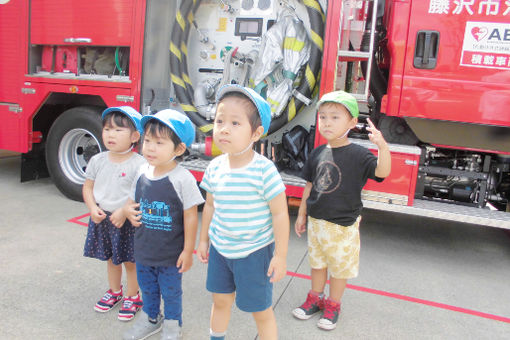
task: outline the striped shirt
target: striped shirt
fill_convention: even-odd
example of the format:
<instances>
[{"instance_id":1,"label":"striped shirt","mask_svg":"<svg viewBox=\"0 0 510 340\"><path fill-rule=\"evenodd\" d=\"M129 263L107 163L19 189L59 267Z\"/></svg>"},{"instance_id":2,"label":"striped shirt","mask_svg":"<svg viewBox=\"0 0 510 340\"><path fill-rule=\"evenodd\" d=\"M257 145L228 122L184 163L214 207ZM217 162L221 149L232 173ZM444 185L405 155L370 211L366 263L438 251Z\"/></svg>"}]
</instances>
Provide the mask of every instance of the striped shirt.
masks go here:
<instances>
[{"instance_id":1,"label":"striped shirt","mask_svg":"<svg viewBox=\"0 0 510 340\"><path fill-rule=\"evenodd\" d=\"M221 155L212 160L206 170L200 187L213 195L214 201L214 212L209 229L209 235L212 245L217 249L219 253L228 258L243 258L274 241L272 217L268 203L279 194L286 190L280 175L272 162L256 152L251 162L243 168L231 169L229 165L227 155Z\"/></svg>"}]
</instances>

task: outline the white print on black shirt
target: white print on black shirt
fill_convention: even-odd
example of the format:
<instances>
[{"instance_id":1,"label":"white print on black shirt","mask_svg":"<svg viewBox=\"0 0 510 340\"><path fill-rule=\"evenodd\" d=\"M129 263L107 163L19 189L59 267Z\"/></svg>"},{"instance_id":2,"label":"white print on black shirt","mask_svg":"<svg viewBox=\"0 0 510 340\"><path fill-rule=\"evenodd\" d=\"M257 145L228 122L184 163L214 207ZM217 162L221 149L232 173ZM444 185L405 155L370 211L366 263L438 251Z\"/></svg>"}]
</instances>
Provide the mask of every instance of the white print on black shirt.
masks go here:
<instances>
[{"instance_id":1,"label":"white print on black shirt","mask_svg":"<svg viewBox=\"0 0 510 340\"><path fill-rule=\"evenodd\" d=\"M340 169L336 164L330 161L323 161L318 165L317 170L317 174L315 180L313 184L317 192L326 194L330 193L334 191L339 187L341 182L342 176Z\"/></svg>"}]
</instances>

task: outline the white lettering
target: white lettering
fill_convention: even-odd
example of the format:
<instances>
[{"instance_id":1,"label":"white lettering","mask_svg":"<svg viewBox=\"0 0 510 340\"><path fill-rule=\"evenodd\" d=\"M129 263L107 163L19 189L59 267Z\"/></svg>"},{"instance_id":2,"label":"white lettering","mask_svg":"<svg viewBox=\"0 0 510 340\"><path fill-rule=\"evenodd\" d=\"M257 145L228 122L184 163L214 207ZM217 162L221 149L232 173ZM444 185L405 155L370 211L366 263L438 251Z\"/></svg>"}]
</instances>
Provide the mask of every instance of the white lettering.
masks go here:
<instances>
[{"instance_id":1,"label":"white lettering","mask_svg":"<svg viewBox=\"0 0 510 340\"><path fill-rule=\"evenodd\" d=\"M505 4L507 7L503 14L504 15L506 15L510 13L510 0L506 0L505 3Z\"/></svg>"},{"instance_id":2,"label":"white lettering","mask_svg":"<svg viewBox=\"0 0 510 340\"><path fill-rule=\"evenodd\" d=\"M501 56L500 56L496 57L495 65L496 64L498 66L504 66L506 65L507 57Z\"/></svg>"},{"instance_id":3,"label":"white lettering","mask_svg":"<svg viewBox=\"0 0 510 340\"><path fill-rule=\"evenodd\" d=\"M471 7L472 6L474 5L474 1L476 0L454 0L454 3L456 6L452 13L454 14L458 14L462 13L463 9L464 7L471 16L474 13Z\"/></svg>"},{"instance_id":4,"label":"white lettering","mask_svg":"<svg viewBox=\"0 0 510 340\"><path fill-rule=\"evenodd\" d=\"M488 55L484 56L483 60L483 64L486 65L493 65L494 63L494 61L495 57L491 55Z\"/></svg>"},{"instance_id":5,"label":"white lettering","mask_svg":"<svg viewBox=\"0 0 510 340\"><path fill-rule=\"evenodd\" d=\"M481 14L483 10L483 7L487 6L486 7L485 14L488 15L496 15L500 12L499 11L500 0L484 0L479 3L478 14Z\"/></svg>"},{"instance_id":6,"label":"white lettering","mask_svg":"<svg viewBox=\"0 0 510 340\"><path fill-rule=\"evenodd\" d=\"M471 63L474 64L481 64L482 62L482 55L477 54L473 54L471 59Z\"/></svg>"},{"instance_id":7,"label":"white lettering","mask_svg":"<svg viewBox=\"0 0 510 340\"><path fill-rule=\"evenodd\" d=\"M435 14L448 14L449 12L450 1L448 0L430 0L428 13Z\"/></svg>"}]
</instances>

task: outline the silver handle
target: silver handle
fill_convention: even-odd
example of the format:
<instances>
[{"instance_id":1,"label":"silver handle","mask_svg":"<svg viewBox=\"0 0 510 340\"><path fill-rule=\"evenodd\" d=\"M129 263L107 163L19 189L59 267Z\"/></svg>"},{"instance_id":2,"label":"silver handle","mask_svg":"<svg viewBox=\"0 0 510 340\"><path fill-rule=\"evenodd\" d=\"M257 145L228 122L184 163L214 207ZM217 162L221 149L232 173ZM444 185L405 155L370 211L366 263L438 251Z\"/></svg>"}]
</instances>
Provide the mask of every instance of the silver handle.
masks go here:
<instances>
[{"instance_id":1,"label":"silver handle","mask_svg":"<svg viewBox=\"0 0 510 340\"><path fill-rule=\"evenodd\" d=\"M64 42L69 43L91 43L92 41L92 39L88 38L74 38L70 37L72 38L66 38L65 37Z\"/></svg>"}]
</instances>

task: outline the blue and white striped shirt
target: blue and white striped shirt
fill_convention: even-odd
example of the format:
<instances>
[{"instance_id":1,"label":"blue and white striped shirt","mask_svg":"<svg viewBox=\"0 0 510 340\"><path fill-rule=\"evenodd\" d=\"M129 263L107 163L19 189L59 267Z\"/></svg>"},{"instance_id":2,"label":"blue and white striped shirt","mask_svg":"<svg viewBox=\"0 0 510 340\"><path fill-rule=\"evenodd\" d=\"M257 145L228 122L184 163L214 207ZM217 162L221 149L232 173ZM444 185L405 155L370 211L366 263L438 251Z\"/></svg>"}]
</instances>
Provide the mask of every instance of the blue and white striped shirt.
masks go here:
<instances>
[{"instance_id":1,"label":"blue and white striped shirt","mask_svg":"<svg viewBox=\"0 0 510 340\"><path fill-rule=\"evenodd\" d=\"M227 155L219 156L212 160L206 170L200 186L205 190L213 195L214 201L214 212L209 229L209 235L212 245L217 249L219 253L228 258L242 258L274 241L272 217L268 203L279 194L286 190L280 175L272 162L259 154L255 153L251 162L243 168L230 169Z\"/></svg>"}]
</instances>

